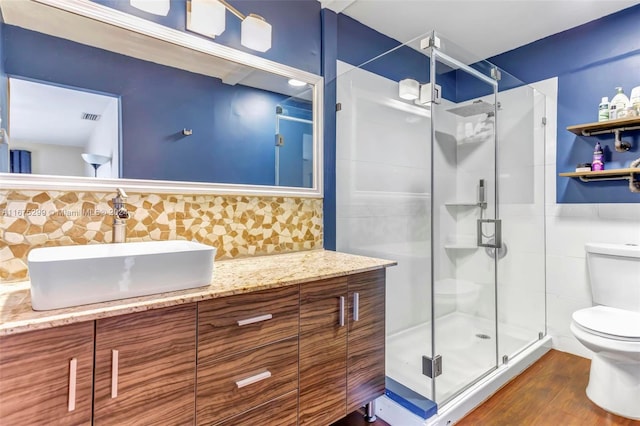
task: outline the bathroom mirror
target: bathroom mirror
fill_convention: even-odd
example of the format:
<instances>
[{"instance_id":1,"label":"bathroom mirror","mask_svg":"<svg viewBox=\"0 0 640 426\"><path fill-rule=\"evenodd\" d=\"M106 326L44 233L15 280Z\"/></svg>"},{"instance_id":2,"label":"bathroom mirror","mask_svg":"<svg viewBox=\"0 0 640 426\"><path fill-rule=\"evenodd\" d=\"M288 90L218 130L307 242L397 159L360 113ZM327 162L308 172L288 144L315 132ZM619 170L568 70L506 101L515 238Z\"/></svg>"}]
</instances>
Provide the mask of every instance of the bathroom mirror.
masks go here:
<instances>
[{"instance_id":1,"label":"bathroom mirror","mask_svg":"<svg viewBox=\"0 0 640 426\"><path fill-rule=\"evenodd\" d=\"M322 80L319 76L232 49L196 35L176 30L85 0L0 0L3 19L1 35L4 60L2 74L7 75L9 116L9 149L31 152L31 174L3 173L0 178L5 185L14 187L53 186L84 189L127 187L131 190L276 194L321 196ZM60 113L68 110L71 122L65 122ZM80 120L93 119L93 130ZM76 128L84 129L85 135L74 134ZM100 133L102 142L96 143L95 133ZM87 104L67 105L85 99ZM295 86L290 84L291 78L300 82ZM53 107L48 114L45 104Z\"/></svg>"}]
</instances>

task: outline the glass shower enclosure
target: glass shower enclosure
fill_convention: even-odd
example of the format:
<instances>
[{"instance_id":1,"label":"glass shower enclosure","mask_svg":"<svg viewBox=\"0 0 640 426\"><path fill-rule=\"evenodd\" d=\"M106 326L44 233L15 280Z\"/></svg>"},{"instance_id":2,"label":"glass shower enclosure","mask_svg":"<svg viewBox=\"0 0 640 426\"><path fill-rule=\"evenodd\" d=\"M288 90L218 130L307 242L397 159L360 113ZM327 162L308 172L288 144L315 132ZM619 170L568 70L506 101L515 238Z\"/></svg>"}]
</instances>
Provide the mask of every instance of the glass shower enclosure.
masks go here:
<instances>
[{"instance_id":1,"label":"glass shower enclosure","mask_svg":"<svg viewBox=\"0 0 640 426\"><path fill-rule=\"evenodd\" d=\"M336 94L341 107L337 115L337 250L398 260L398 265L388 270L387 286L386 327L387 342L386 365L388 395L398 389L442 406L546 334L545 314L544 205L544 95L490 63L474 57L433 31L356 67L339 62ZM412 411L427 418L429 409L419 404Z\"/></svg>"}]
</instances>

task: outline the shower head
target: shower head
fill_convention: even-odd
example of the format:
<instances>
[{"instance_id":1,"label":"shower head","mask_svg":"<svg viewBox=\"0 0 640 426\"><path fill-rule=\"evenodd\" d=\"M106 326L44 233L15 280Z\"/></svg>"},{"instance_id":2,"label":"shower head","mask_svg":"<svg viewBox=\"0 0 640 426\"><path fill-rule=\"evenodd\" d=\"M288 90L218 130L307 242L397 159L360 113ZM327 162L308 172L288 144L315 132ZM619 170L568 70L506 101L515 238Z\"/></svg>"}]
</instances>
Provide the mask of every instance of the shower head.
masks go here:
<instances>
[{"instance_id":1,"label":"shower head","mask_svg":"<svg viewBox=\"0 0 640 426\"><path fill-rule=\"evenodd\" d=\"M482 114L491 114L492 116L495 111L494 105L486 102L482 100L477 100L472 103L467 105L462 106L453 108L448 110L447 111L463 117L468 117L477 115Z\"/></svg>"}]
</instances>

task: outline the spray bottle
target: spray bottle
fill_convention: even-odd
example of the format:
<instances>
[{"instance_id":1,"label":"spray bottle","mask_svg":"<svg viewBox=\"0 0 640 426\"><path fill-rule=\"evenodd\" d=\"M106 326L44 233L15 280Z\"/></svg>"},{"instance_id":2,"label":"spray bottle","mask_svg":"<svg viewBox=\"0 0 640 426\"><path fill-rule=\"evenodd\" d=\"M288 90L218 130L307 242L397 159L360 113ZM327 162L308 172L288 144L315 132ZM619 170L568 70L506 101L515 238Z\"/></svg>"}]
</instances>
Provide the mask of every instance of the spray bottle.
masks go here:
<instances>
[{"instance_id":1,"label":"spray bottle","mask_svg":"<svg viewBox=\"0 0 640 426\"><path fill-rule=\"evenodd\" d=\"M602 148L599 142L597 142L594 148L592 163L591 170L594 171L599 171L604 170L604 153Z\"/></svg>"}]
</instances>

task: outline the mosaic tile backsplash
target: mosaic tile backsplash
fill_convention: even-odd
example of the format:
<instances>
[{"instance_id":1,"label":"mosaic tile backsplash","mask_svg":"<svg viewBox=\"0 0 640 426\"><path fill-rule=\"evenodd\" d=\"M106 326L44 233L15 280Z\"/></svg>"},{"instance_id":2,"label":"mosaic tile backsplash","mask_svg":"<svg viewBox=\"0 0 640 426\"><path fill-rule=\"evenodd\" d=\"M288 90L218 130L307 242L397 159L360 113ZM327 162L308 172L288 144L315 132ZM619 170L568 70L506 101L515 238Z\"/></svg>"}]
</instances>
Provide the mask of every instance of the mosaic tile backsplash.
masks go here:
<instances>
[{"instance_id":1,"label":"mosaic tile backsplash","mask_svg":"<svg viewBox=\"0 0 640 426\"><path fill-rule=\"evenodd\" d=\"M321 248L323 243L322 212L322 200L306 198L241 196L145 194L130 194L125 203L131 217L127 221L127 241L173 240L178 239L193 240L217 247L217 259L290 252ZM112 242L112 199L116 193L94 192L0 190L0 283L28 280L27 256L30 249L38 247Z\"/></svg>"}]
</instances>

